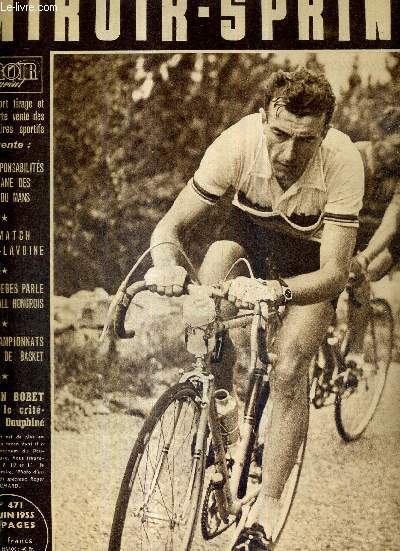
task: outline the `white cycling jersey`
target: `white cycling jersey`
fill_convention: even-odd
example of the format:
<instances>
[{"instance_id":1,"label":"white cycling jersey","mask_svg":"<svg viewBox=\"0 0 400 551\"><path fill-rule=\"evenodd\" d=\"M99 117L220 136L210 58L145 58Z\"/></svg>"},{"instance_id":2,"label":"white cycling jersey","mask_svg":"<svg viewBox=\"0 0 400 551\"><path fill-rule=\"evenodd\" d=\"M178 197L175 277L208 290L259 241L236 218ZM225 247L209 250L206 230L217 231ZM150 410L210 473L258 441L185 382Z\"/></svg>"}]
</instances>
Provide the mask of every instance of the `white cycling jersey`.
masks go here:
<instances>
[{"instance_id":1,"label":"white cycling jersey","mask_svg":"<svg viewBox=\"0 0 400 551\"><path fill-rule=\"evenodd\" d=\"M261 116L258 112L245 117L222 133L210 146L205 153L198 169L189 183L200 198L209 203L215 203L230 187L235 190L233 204L253 217L256 222L276 229L288 227L299 236L308 238L314 235L323 223L333 223L338 225L358 227L358 215L361 208L364 189L364 176L363 165L359 152L348 136L337 130L331 128L302 175L288 190L283 191L272 172L268 154Z\"/></svg>"}]
</instances>

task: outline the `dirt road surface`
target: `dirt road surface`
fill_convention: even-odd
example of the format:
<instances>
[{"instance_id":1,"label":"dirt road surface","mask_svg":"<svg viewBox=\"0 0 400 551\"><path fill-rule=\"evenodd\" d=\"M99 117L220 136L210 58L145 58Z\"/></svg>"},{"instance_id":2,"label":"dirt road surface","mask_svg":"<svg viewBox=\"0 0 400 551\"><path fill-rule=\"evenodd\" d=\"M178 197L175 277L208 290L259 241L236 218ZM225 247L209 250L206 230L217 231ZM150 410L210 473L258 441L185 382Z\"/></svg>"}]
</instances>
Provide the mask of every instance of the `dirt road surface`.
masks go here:
<instances>
[{"instance_id":1,"label":"dirt road surface","mask_svg":"<svg viewBox=\"0 0 400 551\"><path fill-rule=\"evenodd\" d=\"M348 445L341 441L335 430L332 408L312 412L309 440L300 484L293 511L276 551L321 551L325 550L354 551L400 551L400 364L392 364L383 399L375 417L361 440ZM119 485L132 443L142 423L142 419L119 414L93 416L90 428L83 433L61 432L54 434L54 491L53 500L57 551L106 551L115 502ZM229 551L230 535L205 543L198 534L194 547L195 551ZM155 541L154 551L159 549Z\"/></svg>"}]
</instances>

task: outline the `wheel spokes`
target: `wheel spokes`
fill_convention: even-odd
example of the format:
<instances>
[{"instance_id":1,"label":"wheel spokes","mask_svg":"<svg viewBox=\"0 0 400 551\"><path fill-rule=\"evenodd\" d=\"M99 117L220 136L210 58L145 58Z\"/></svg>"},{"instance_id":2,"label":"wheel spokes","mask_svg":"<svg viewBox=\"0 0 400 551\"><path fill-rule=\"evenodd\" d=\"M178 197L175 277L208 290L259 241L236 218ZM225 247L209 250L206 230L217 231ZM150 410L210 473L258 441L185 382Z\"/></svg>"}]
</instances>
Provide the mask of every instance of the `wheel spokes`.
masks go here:
<instances>
[{"instance_id":1,"label":"wheel spokes","mask_svg":"<svg viewBox=\"0 0 400 551\"><path fill-rule=\"evenodd\" d=\"M187 524L190 501L193 491L198 460L192 460L191 445L198 416L198 412L193 402L180 400L173 402L161 416L145 444L145 450L138 458L131 479L131 494L127 510L122 541L121 551L128 551L134 548L151 550L155 547L169 551L177 549Z\"/></svg>"}]
</instances>

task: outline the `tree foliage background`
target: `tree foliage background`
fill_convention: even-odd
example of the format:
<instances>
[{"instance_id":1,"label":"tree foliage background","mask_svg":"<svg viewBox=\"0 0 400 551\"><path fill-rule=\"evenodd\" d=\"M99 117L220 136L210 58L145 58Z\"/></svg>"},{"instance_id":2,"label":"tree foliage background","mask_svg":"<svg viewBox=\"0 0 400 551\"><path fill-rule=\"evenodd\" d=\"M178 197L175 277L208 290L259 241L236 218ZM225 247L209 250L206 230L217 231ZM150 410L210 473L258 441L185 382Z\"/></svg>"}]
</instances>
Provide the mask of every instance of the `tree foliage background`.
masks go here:
<instances>
[{"instance_id":1,"label":"tree foliage background","mask_svg":"<svg viewBox=\"0 0 400 551\"><path fill-rule=\"evenodd\" d=\"M171 204L178 192L194 172L206 148L222 130L263 105L263 86L268 75L278 68L292 69L289 59L278 65L273 54L198 54L98 55L55 55L54 84L54 152L55 290L57 294L69 295L78 290L102 287L113 293L136 259L147 247L152 229ZM371 122L376 119L386 106L397 104L400 91L400 54L392 53L388 59L390 82L361 84L356 57L353 72L338 101L334 125L350 135L353 140L369 140ZM310 68L325 70L315 54L310 54L306 63Z\"/></svg>"}]
</instances>

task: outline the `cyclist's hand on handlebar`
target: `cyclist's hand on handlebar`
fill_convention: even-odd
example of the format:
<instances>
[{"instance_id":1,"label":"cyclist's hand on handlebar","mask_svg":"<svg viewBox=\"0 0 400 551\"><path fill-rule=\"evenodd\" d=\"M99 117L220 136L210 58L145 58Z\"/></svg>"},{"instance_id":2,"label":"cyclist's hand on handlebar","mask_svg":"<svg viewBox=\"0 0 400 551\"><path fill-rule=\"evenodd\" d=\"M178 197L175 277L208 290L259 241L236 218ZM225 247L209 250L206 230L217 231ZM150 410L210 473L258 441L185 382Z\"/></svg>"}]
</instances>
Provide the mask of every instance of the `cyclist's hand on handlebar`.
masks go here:
<instances>
[{"instance_id":1,"label":"cyclist's hand on handlebar","mask_svg":"<svg viewBox=\"0 0 400 551\"><path fill-rule=\"evenodd\" d=\"M228 298L229 302L233 303L237 308L250 309L254 308L255 303L261 301L272 303L276 305L283 304L285 303L282 286L280 282L276 280L270 280L266 281L248 278L249 277L240 276L233 280L230 285L228 293Z\"/></svg>"},{"instance_id":2,"label":"cyclist's hand on handlebar","mask_svg":"<svg viewBox=\"0 0 400 551\"><path fill-rule=\"evenodd\" d=\"M148 270L145 276L145 281L148 289L153 292L163 295L172 297L173 296L182 296L187 277L187 272L184 267L173 265L168 265L161 267L153 267Z\"/></svg>"}]
</instances>

